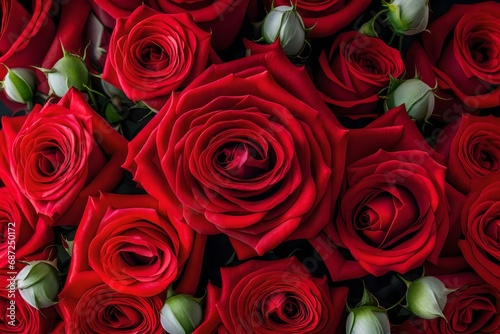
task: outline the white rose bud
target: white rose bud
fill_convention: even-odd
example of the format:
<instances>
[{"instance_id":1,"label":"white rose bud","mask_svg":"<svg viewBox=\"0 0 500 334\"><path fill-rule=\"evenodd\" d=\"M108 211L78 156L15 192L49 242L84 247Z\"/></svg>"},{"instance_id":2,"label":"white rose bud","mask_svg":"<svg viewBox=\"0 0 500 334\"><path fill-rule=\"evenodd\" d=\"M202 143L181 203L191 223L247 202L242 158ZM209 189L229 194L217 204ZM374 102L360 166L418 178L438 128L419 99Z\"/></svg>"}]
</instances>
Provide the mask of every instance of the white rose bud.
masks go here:
<instances>
[{"instance_id":1,"label":"white rose bud","mask_svg":"<svg viewBox=\"0 0 500 334\"><path fill-rule=\"evenodd\" d=\"M425 276L410 283L407 290L406 296L408 308L412 313L421 318L430 320L439 317L445 318L442 312L447 302L447 295L455 290L447 289L444 284L437 278L430 276Z\"/></svg>"},{"instance_id":2,"label":"white rose bud","mask_svg":"<svg viewBox=\"0 0 500 334\"><path fill-rule=\"evenodd\" d=\"M435 101L434 93L432 88L419 79L408 79L398 86L395 90L390 93L384 103L384 107L385 111L404 104L409 115L413 119L419 121L426 121L431 116L434 109Z\"/></svg>"},{"instance_id":3,"label":"white rose bud","mask_svg":"<svg viewBox=\"0 0 500 334\"><path fill-rule=\"evenodd\" d=\"M387 7L388 11L387 15L389 23L396 34L401 35L415 35L425 30L427 26L429 17L429 0L393 0L392 2L383 4Z\"/></svg>"},{"instance_id":4,"label":"white rose bud","mask_svg":"<svg viewBox=\"0 0 500 334\"><path fill-rule=\"evenodd\" d=\"M304 47L306 35L306 30L302 19L294 6L278 6L270 11L265 18L261 27L262 36L265 42L269 44L274 43L279 37L281 46L287 56L296 56L301 52Z\"/></svg>"},{"instance_id":5,"label":"white rose bud","mask_svg":"<svg viewBox=\"0 0 500 334\"><path fill-rule=\"evenodd\" d=\"M15 280L17 288L22 298L30 305L37 309L49 307L57 303L56 299L60 289L60 285L59 272L55 265L55 262L47 261L34 261L27 264L17 275Z\"/></svg>"},{"instance_id":6,"label":"white rose bud","mask_svg":"<svg viewBox=\"0 0 500 334\"><path fill-rule=\"evenodd\" d=\"M72 54L63 49L63 57L55 63L52 69L46 69L38 68L46 74L50 88L54 94L60 97L64 96L71 87L74 87L81 91L85 90L90 84L90 75L83 58L77 55Z\"/></svg>"},{"instance_id":7,"label":"white rose bud","mask_svg":"<svg viewBox=\"0 0 500 334\"><path fill-rule=\"evenodd\" d=\"M31 70L23 68L15 68L11 69L7 68L7 74L2 82L2 86L5 93L8 99L12 101L24 104L31 104L36 86L35 73Z\"/></svg>"},{"instance_id":8,"label":"white rose bud","mask_svg":"<svg viewBox=\"0 0 500 334\"><path fill-rule=\"evenodd\" d=\"M169 334L185 334L193 332L201 323L203 319L203 311L200 303L200 299L198 299L186 294L177 294L167 298L161 312L160 318L162 326Z\"/></svg>"},{"instance_id":9,"label":"white rose bud","mask_svg":"<svg viewBox=\"0 0 500 334\"><path fill-rule=\"evenodd\" d=\"M390 334L390 323L386 312L375 306L364 306L352 309L351 309L346 322L346 334Z\"/></svg>"}]
</instances>

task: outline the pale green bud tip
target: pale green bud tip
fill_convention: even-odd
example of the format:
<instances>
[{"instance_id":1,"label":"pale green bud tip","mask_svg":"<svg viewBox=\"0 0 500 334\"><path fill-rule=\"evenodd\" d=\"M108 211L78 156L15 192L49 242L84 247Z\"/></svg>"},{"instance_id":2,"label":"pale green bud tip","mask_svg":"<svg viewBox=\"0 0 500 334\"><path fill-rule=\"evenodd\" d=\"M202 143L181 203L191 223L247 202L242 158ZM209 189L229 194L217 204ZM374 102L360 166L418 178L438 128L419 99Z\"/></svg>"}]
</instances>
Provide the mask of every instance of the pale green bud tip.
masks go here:
<instances>
[{"instance_id":1,"label":"pale green bud tip","mask_svg":"<svg viewBox=\"0 0 500 334\"><path fill-rule=\"evenodd\" d=\"M395 107L405 104L407 112L412 119L419 121L426 121L431 116L434 109L435 101L434 92L432 88L419 79L410 79L405 81L389 94L387 99L384 104L386 111Z\"/></svg>"},{"instance_id":2,"label":"pale green bud tip","mask_svg":"<svg viewBox=\"0 0 500 334\"><path fill-rule=\"evenodd\" d=\"M389 10L387 15L389 23L396 34L403 35L415 35L425 30L427 26L429 18L429 5L428 0L394 0L391 2L386 2L385 5Z\"/></svg>"},{"instance_id":3,"label":"pale green bud tip","mask_svg":"<svg viewBox=\"0 0 500 334\"><path fill-rule=\"evenodd\" d=\"M53 262L47 261L33 261L24 267L16 276L16 288L18 289L21 296L27 303L37 309L49 307L57 303L56 300L60 287L60 282L58 270Z\"/></svg>"},{"instance_id":4,"label":"pale green bud tip","mask_svg":"<svg viewBox=\"0 0 500 334\"><path fill-rule=\"evenodd\" d=\"M430 276L425 276L411 283L408 288L406 295L408 309L417 316L424 319L434 319L438 317L445 318L442 312L447 302L447 295L455 290L446 289L444 284L437 278Z\"/></svg>"},{"instance_id":5,"label":"pale green bud tip","mask_svg":"<svg viewBox=\"0 0 500 334\"><path fill-rule=\"evenodd\" d=\"M361 301L357 304L357 307L364 306L377 306L379 305L378 301L374 295L367 289L363 281L363 293Z\"/></svg>"},{"instance_id":6,"label":"pale green bud tip","mask_svg":"<svg viewBox=\"0 0 500 334\"><path fill-rule=\"evenodd\" d=\"M7 73L4 79L3 84L3 88L7 98L15 102L24 104L29 103L32 101L36 85L35 73L31 70L23 68L14 68L12 69L7 69Z\"/></svg>"},{"instance_id":7,"label":"pale green bud tip","mask_svg":"<svg viewBox=\"0 0 500 334\"><path fill-rule=\"evenodd\" d=\"M73 256L72 255L74 240L69 240L64 238L64 236L61 236L62 242L63 247L69 255L69 256Z\"/></svg>"},{"instance_id":8,"label":"pale green bud tip","mask_svg":"<svg viewBox=\"0 0 500 334\"><path fill-rule=\"evenodd\" d=\"M169 334L183 334L190 333L196 329L201 323L203 319L203 311L201 306L199 300L189 295L183 294L178 294L167 298L167 299L161 311L161 316L160 318L162 326Z\"/></svg>"},{"instance_id":9,"label":"pale green bud tip","mask_svg":"<svg viewBox=\"0 0 500 334\"><path fill-rule=\"evenodd\" d=\"M262 36L265 42L269 44L274 43L279 37L281 46L287 56L296 56L301 52L305 45L306 31L303 21L295 7L289 6L278 6L270 11L264 20L261 29Z\"/></svg>"},{"instance_id":10,"label":"pale green bud tip","mask_svg":"<svg viewBox=\"0 0 500 334\"><path fill-rule=\"evenodd\" d=\"M90 85L90 74L82 58L76 55L64 51L63 57L56 62L51 70L45 70L49 85L56 96L63 97L71 87L74 87L81 91Z\"/></svg>"},{"instance_id":11,"label":"pale green bud tip","mask_svg":"<svg viewBox=\"0 0 500 334\"><path fill-rule=\"evenodd\" d=\"M366 35L367 36L378 38L378 35L376 31L375 32L374 22L371 20L362 25L358 31L362 34Z\"/></svg>"},{"instance_id":12,"label":"pale green bud tip","mask_svg":"<svg viewBox=\"0 0 500 334\"><path fill-rule=\"evenodd\" d=\"M363 306L357 308L351 309L346 322L346 334L390 334L390 323L387 314L379 308L372 306Z\"/></svg>"}]
</instances>

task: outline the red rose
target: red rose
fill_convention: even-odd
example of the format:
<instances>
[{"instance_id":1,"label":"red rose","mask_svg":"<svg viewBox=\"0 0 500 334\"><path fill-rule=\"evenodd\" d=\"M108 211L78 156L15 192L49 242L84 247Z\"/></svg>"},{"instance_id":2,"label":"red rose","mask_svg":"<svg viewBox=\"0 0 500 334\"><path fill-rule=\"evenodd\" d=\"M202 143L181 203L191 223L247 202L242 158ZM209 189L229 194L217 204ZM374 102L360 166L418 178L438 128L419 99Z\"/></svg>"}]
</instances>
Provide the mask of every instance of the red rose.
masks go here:
<instances>
[{"instance_id":1,"label":"red rose","mask_svg":"<svg viewBox=\"0 0 500 334\"><path fill-rule=\"evenodd\" d=\"M293 257L277 261L250 261L235 267L221 269L222 279L222 287L220 295L215 304L223 325L229 333L237 334L247 333L334 333L344 311L348 288L329 288L326 281L326 277L321 279L313 277L302 263Z\"/></svg>"},{"instance_id":2,"label":"red rose","mask_svg":"<svg viewBox=\"0 0 500 334\"><path fill-rule=\"evenodd\" d=\"M208 234L226 233L231 239L240 258L267 252L286 240L315 236L330 220L342 177L345 152L346 131L339 126L335 118L322 102L304 70L292 65L282 53L265 53L210 67L182 92L174 95L160 112L131 143L126 168L133 172L135 178L160 204L169 207L169 214L176 219L183 219L199 233Z\"/></svg>"},{"instance_id":3,"label":"red rose","mask_svg":"<svg viewBox=\"0 0 500 334\"><path fill-rule=\"evenodd\" d=\"M47 246L53 242L53 234L52 230L44 220L38 217L29 203L25 203L24 208L29 208L24 213L14 197L12 196L7 188L3 187L0 190L0 222L3 233L0 246L0 268L7 268L8 264L15 265L15 261L25 261L29 258L37 257L45 260L48 256ZM26 202L28 200L22 199Z\"/></svg>"},{"instance_id":4,"label":"red rose","mask_svg":"<svg viewBox=\"0 0 500 334\"><path fill-rule=\"evenodd\" d=\"M450 211L446 195L445 168L435 160L442 162L442 158L429 146L414 123L406 113L404 105L389 111L364 128L350 131L347 150L346 165L345 190L341 192L338 214L335 223L325 227L324 234L310 240L313 245L324 261L334 281L362 277L368 273L379 276L390 271L396 271L402 273L419 266L427 259L433 263L437 263L439 254L448 235ZM355 260L345 259L345 253L340 252L337 245L349 249Z\"/></svg>"},{"instance_id":5,"label":"red rose","mask_svg":"<svg viewBox=\"0 0 500 334\"><path fill-rule=\"evenodd\" d=\"M459 246L466 260L479 275L487 282L500 290L500 241L498 234L500 219L500 174L497 173L486 178L474 186L463 207L461 224L463 233L465 239L459 241Z\"/></svg>"},{"instance_id":6,"label":"red rose","mask_svg":"<svg viewBox=\"0 0 500 334\"><path fill-rule=\"evenodd\" d=\"M86 277L76 280L67 281L63 290L59 296L61 312L64 320L66 333L126 333L149 334L164 333L160 320L160 312L164 301L160 296L146 297L138 297L117 292L98 280L96 273L89 273Z\"/></svg>"},{"instance_id":7,"label":"red rose","mask_svg":"<svg viewBox=\"0 0 500 334\"><path fill-rule=\"evenodd\" d=\"M0 63L4 64L10 68L19 67L28 67L33 65L40 66L44 56L53 38L55 30L54 24L49 15L52 2L40 0L33 1L33 5L29 10L22 5L19 1L12 0L10 1L3 1L1 7L0 40ZM1 101L14 111L22 105L9 101L3 93ZM7 72L6 66L0 66L0 78L4 78Z\"/></svg>"},{"instance_id":8,"label":"red rose","mask_svg":"<svg viewBox=\"0 0 500 334\"><path fill-rule=\"evenodd\" d=\"M389 152L380 151L347 167L346 192L342 194L336 226L342 246L348 248L353 256L367 272L379 276L391 271L404 273L423 264L426 259L431 257L435 263L448 233L448 209L445 193L445 168L434 161L427 153L416 150L409 151Z\"/></svg>"},{"instance_id":9,"label":"red rose","mask_svg":"<svg viewBox=\"0 0 500 334\"><path fill-rule=\"evenodd\" d=\"M11 284L15 284L13 280L16 277L3 269L0 273L0 280L2 283L2 289L0 289L0 307L2 311L2 316L0 322L0 333L39 334L43 334L48 333L55 323L57 318L57 313L54 307L45 308L41 311L37 310L23 300L18 291L13 290Z\"/></svg>"},{"instance_id":10,"label":"red rose","mask_svg":"<svg viewBox=\"0 0 500 334\"><path fill-rule=\"evenodd\" d=\"M324 37L332 35L352 22L367 8L371 1L369 0L340 0L326 1L304 0L293 2L302 18L307 29L313 27L309 36L315 38ZM290 6L290 1L286 0L265 0L269 9L273 5L274 7L283 6Z\"/></svg>"},{"instance_id":11,"label":"red rose","mask_svg":"<svg viewBox=\"0 0 500 334\"><path fill-rule=\"evenodd\" d=\"M469 192L472 184L478 180L490 174L500 171L500 118L491 116L483 117L472 116L465 114L456 122L450 124L446 127L437 139L435 149L448 159L448 166L447 177L450 183L463 193Z\"/></svg>"},{"instance_id":12,"label":"red rose","mask_svg":"<svg viewBox=\"0 0 500 334\"><path fill-rule=\"evenodd\" d=\"M380 100L379 93L384 88L389 86L389 77L398 78L406 71L399 51L390 47L381 40L352 31L339 35L335 40L328 55L324 50L319 56L319 69L316 76L316 86L322 93L324 101L333 105L333 109L336 114L345 114L350 115L372 113Z\"/></svg>"},{"instance_id":13,"label":"red rose","mask_svg":"<svg viewBox=\"0 0 500 334\"><path fill-rule=\"evenodd\" d=\"M443 97L449 93L453 94L469 107L474 108L486 108L500 105L500 68L497 64L500 60L500 55L497 37L500 26L500 3L490 1L469 5L453 5L451 9L428 26L429 34L422 34L422 44L415 42L409 51L407 68L412 69L416 66L422 80L432 87L437 83L439 88L437 95Z\"/></svg>"},{"instance_id":14,"label":"red rose","mask_svg":"<svg viewBox=\"0 0 500 334\"><path fill-rule=\"evenodd\" d=\"M127 96L134 101L144 100L147 105L158 110L163 106L173 91L186 85L200 74L206 67L210 49L210 34L198 28L190 15L185 13L175 14L165 14L159 13L145 6L141 6L128 17L119 19L111 37L109 52L104 69L103 79L117 87L121 88Z\"/></svg>"},{"instance_id":15,"label":"red rose","mask_svg":"<svg viewBox=\"0 0 500 334\"><path fill-rule=\"evenodd\" d=\"M11 192L17 193L16 198L23 195L28 198L37 212L49 218L51 224L64 225L76 225L89 195L96 195L100 191L109 191L120 181L122 174L121 166L126 155L127 141L119 134L89 106L82 93L72 89L56 104L46 104L43 108L37 105L27 117L2 118L3 128L0 132L0 154L3 162L0 167L0 175Z\"/></svg>"},{"instance_id":16,"label":"red rose","mask_svg":"<svg viewBox=\"0 0 500 334\"><path fill-rule=\"evenodd\" d=\"M148 0L144 1L134 0L93 0L97 5L116 19L120 17L126 17L138 7L143 4L159 12L170 14L187 13L191 14L194 20L202 29L212 32L212 44L215 49L220 50L229 47L237 35L243 22L247 8L249 4L249 0L223 0L219 1L207 0L197 0L193 1L185 0L179 0L175 1L167 0Z\"/></svg>"},{"instance_id":17,"label":"red rose","mask_svg":"<svg viewBox=\"0 0 500 334\"><path fill-rule=\"evenodd\" d=\"M147 195L137 195L131 196L123 195L103 194L98 198L90 198L74 240L72 261L70 271L73 276L78 276L92 268L106 284L116 291L137 296L151 296L161 293L176 279L188 257L193 243L193 232L186 224L175 221L169 222L164 211L158 208L157 201Z\"/></svg>"},{"instance_id":18,"label":"red rose","mask_svg":"<svg viewBox=\"0 0 500 334\"><path fill-rule=\"evenodd\" d=\"M398 327L397 333L420 334L420 333L437 334L452 334L456 333L471 334L491 334L500 332L500 319L499 315L500 305L500 292L496 290L491 286L485 283L477 275L470 273L464 273L437 277L450 289L458 289L447 296L447 303L443 310L444 318L438 318L431 320L426 320L418 318L412 318L403 325Z\"/></svg>"}]
</instances>

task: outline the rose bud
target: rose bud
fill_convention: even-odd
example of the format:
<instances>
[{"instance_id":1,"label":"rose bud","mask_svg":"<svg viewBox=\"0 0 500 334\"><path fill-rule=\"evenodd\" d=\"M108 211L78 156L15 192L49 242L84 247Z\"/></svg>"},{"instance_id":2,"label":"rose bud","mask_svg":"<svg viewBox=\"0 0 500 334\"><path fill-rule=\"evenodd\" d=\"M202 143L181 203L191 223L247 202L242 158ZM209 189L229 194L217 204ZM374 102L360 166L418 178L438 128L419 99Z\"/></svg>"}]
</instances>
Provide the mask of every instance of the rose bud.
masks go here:
<instances>
[{"instance_id":1,"label":"rose bud","mask_svg":"<svg viewBox=\"0 0 500 334\"><path fill-rule=\"evenodd\" d=\"M47 75L48 83L53 93L59 97L63 97L71 87L74 87L81 91L85 90L90 84L90 75L83 58L77 55L70 53L63 49L63 57L58 60L54 65L52 69L48 69L38 68Z\"/></svg>"},{"instance_id":2,"label":"rose bud","mask_svg":"<svg viewBox=\"0 0 500 334\"><path fill-rule=\"evenodd\" d=\"M447 289L441 281L435 277L429 276L425 276L410 283L405 281L408 285L406 296L408 308L412 313L421 318L426 319L434 319L438 317L445 318L442 312L447 302L447 295L455 290Z\"/></svg>"},{"instance_id":3,"label":"rose bud","mask_svg":"<svg viewBox=\"0 0 500 334\"><path fill-rule=\"evenodd\" d=\"M67 239L62 235L61 236L61 242L63 247L70 257L72 256L74 241L75 240L71 240Z\"/></svg>"},{"instance_id":4,"label":"rose bud","mask_svg":"<svg viewBox=\"0 0 500 334\"><path fill-rule=\"evenodd\" d=\"M36 85L35 73L29 69L21 68L15 68L11 69L7 68L7 73L4 79L1 83L3 89L8 99L18 103L27 104L32 104L32 101Z\"/></svg>"},{"instance_id":5,"label":"rose bud","mask_svg":"<svg viewBox=\"0 0 500 334\"><path fill-rule=\"evenodd\" d=\"M374 23L375 23L373 19L365 23L359 28L358 32L367 36L378 38L378 34L375 29Z\"/></svg>"},{"instance_id":6,"label":"rose bud","mask_svg":"<svg viewBox=\"0 0 500 334\"><path fill-rule=\"evenodd\" d=\"M346 322L346 334L390 334L390 324L386 312L379 308L374 306L363 306L361 307L351 309Z\"/></svg>"},{"instance_id":7,"label":"rose bud","mask_svg":"<svg viewBox=\"0 0 500 334\"><path fill-rule=\"evenodd\" d=\"M420 33L426 29L429 17L429 0L393 0L391 3L385 2L384 5L388 9L387 18L388 16L388 21L395 33L399 35L414 35Z\"/></svg>"},{"instance_id":8,"label":"rose bud","mask_svg":"<svg viewBox=\"0 0 500 334\"><path fill-rule=\"evenodd\" d=\"M37 309L49 307L57 303L55 300L56 299L60 289L60 284L59 273L54 261L34 261L27 264L16 276L16 287L24 300L33 307Z\"/></svg>"},{"instance_id":9,"label":"rose bud","mask_svg":"<svg viewBox=\"0 0 500 334\"><path fill-rule=\"evenodd\" d=\"M162 327L170 334L184 334L193 332L201 323L203 319L203 312L199 299L187 294L176 294L170 295L174 292L170 289L164 305L161 311L160 319Z\"/></svg>"},{"instance_id":10,"label":"rose bud","mask_svg":"<svg viewBox=\"0 0 500 334\"><path fill-rule=\"evenodd\" d=\"M407 112L412 119L418 121L426 121L431 116L434 109L435 101L434 93L432 88L419 79L416 78L407 80L402 83L395 89L389 93L384 103L384 109L386 111L404 104Z\"/></svg>"},{"instance_id":11,"label":"rose bud","mask_svg":"<svg viewBox=\"0 0 500 334\"><path fill-rule=\"evenodd\" d=\"M287 56L296 56L301 52L305 45L306 29L302 20L302 19L298 13L295 6L278 6L270 11L265 18L261 27L262 38L266 43L271 44L275 42L279 37L281 46Z\"/></svg>"}]
</instances>

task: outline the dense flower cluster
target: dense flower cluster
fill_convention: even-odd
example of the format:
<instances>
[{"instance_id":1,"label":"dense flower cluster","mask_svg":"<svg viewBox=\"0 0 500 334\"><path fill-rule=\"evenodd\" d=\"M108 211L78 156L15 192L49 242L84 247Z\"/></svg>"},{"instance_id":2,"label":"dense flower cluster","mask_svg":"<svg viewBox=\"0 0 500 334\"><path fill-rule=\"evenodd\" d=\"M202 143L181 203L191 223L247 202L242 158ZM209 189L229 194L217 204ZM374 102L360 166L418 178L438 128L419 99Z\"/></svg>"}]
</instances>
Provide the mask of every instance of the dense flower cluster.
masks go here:
<instances>
[{"instance_id":1,"label":"dense flower cluster","mask_svg":"<svg viewBox=\"0 0 500 334\"><path fill-rule=\"evenodd\" d=\"M3 1L0 35L1 118L0 131L0 277L2 281L0 333L265 333L500 333L500 47L500 4L494 1L360 0L299 0L293 3L283 0L115 0Z\"/></svg>"}]
</instances>

